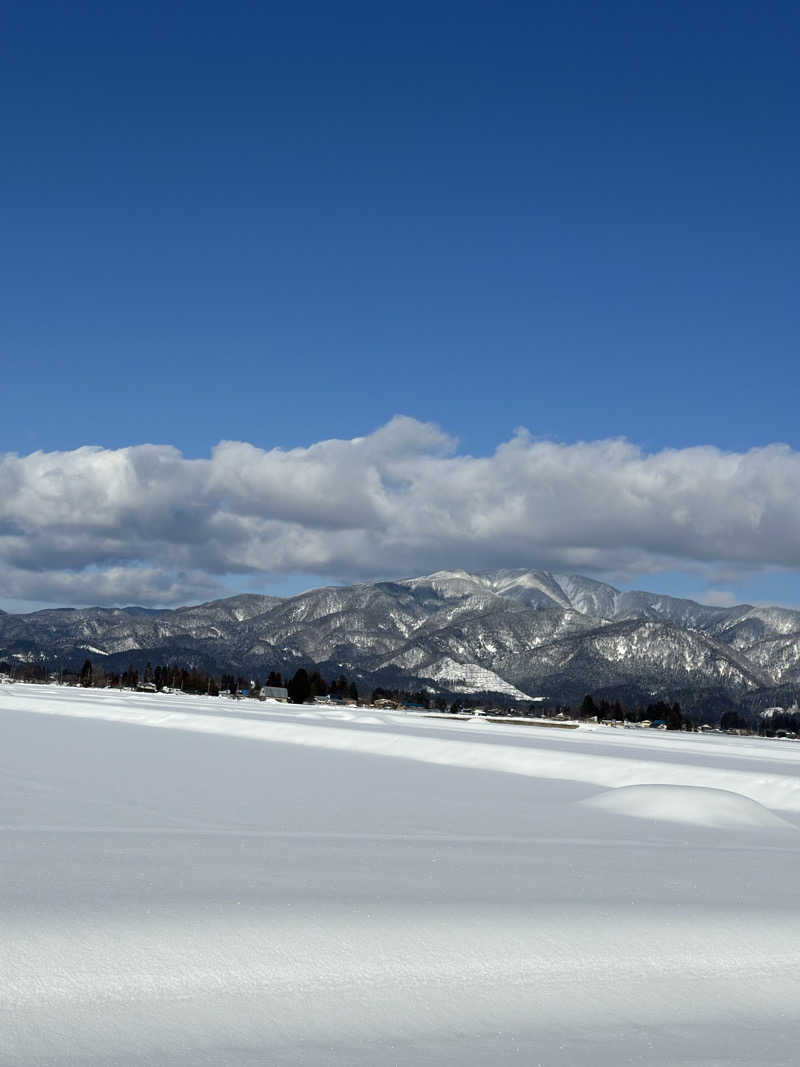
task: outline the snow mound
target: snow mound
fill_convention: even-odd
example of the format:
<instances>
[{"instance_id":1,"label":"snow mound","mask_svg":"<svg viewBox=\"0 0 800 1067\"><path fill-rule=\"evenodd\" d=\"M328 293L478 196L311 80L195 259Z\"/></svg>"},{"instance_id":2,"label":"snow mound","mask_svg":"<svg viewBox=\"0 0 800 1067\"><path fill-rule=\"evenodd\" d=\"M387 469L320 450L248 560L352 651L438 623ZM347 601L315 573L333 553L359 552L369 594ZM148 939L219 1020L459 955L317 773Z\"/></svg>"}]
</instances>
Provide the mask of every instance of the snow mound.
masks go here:
<instances>
[{"instance_id":1,"label":"snow mound","mask_svg":"<svg viewBox=\"0 0 800 1067\"><path fill-rule=\"evenodd\" d=\"M611 813L680 823L712 828L764 829L796 829L792 824L776 815L757 801L731 791L706 787L646 784L622 787L609 790L579 802L583 805Z\"/></svg>"}]
</instances>

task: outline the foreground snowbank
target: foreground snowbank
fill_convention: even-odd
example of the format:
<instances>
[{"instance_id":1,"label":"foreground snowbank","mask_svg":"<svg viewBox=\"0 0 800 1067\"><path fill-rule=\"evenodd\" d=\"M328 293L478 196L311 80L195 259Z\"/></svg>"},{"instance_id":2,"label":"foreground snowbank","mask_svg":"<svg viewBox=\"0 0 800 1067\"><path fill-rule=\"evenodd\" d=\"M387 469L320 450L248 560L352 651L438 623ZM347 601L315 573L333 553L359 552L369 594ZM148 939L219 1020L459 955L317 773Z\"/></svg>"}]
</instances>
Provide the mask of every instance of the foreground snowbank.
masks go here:
<instances>
[{"instance_id":1,"label":"foreground snowbank","mask_svg":"<svg viewBox=\"0 0 800 1067\"><path fill-rule=\"evenodd\" d=\"M593 733L510 732L352 711L299 720L279 706L252 719L202 713L208 703L190 698L115 696L14 686L0 701L0 841L4 875L0 888L0 1063L34 1065L303 1065L307 1067L512 1063L602 1067L621 1064L791 1064L798 1044L800 843L795 832L765 828L775 815L741 793L716 795L715 776L789 799L798 768L788 745L784 761L760 756L769 746L683 745L637 734L626 746ZM618 810L586 801L623 772L634 778L657 773L672 780L609 790ZM662 813L682 809L702 817L671 823ZM788 825L800 821L783 807Z\"/></svg>"}]
</instances>

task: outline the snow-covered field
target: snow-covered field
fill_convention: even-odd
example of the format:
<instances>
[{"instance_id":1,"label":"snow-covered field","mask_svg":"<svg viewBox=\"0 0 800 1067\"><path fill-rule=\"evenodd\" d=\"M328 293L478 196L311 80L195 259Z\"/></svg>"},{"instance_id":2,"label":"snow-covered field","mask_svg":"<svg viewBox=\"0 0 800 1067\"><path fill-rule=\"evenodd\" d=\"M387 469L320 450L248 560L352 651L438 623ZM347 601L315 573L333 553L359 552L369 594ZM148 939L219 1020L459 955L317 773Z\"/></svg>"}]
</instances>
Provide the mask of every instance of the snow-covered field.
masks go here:
<instances>
[{"instance_id":1,"label":"snow-covered field","mask_svg":"<svg viewBox=\"0 0 800 1067\"><path fill-rule=\"evenodd\" d=\"M559 731L356 710L302 709L200 698L14 685L0 687L0 1064L4 1065L340 1065L350 1067L449 1065L796 1064L800 1061L800 745L724 737L604 729Z\"/></svg>"}]
</instances>

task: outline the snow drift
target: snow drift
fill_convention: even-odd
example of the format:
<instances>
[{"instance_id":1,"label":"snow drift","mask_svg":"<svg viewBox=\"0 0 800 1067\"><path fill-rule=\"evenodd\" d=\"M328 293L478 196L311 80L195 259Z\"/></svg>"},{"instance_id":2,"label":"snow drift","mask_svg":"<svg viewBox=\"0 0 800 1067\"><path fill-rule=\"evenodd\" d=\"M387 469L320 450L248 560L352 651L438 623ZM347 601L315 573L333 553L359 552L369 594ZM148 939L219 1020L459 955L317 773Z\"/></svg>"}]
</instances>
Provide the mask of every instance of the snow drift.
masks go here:
<instances>
[{"instance_id":1,"label":"snow drift","mask_svg":"<svg viewBox=\"0 0 800 1067\"><path fill-rule=\"evenodd\" d=\"M661 785L638 785L609 790L580 802L584 805L613 814L681 823L704 827L795 831L795 827L752 799L731 791L697 786Z\"/></svg>"}]
</instances>

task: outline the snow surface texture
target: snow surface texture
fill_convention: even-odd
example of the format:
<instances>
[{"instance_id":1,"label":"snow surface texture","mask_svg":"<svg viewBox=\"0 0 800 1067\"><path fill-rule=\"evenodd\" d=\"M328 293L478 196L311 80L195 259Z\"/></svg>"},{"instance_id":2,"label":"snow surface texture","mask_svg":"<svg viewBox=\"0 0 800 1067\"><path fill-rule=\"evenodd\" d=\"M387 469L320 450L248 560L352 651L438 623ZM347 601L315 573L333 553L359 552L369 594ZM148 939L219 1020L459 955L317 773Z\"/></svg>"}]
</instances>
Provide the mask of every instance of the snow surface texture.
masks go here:
<instances>
[{"instance_id":1,"label":"snow surface texture","mask_svg":"<svg viewBox=\"0 0 800 1067\"><path fill-rule=\"evenodd\" d=\"M371 711L245 705L199 698L16 686L0 688L0 838L3 860L0 937L0 1063L18 1065L327 1065L644 1064L796 1064L798 1048L800 836L800 746L755 740L597 729L560 732L476 722L463 723Z\"/></svg>"}]
</instances>

